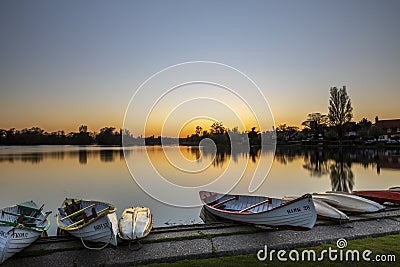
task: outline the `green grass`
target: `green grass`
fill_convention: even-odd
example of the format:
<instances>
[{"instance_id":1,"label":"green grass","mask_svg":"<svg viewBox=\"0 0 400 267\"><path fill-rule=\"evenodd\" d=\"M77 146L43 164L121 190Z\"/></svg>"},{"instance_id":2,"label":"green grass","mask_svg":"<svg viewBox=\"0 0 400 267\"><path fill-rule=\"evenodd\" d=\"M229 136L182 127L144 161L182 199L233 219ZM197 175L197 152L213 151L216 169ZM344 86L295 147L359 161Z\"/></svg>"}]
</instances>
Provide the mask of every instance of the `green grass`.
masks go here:
<instances>
[{"instance_id":1,"label":"green grass","mask_svg":"<svg viewBox=\"0 0 400 267\"><path fill-rule=\"evenodd\" d=\"M287 262L280 262L277 258L275 253L272 261L259 261L255 254L235 256L221 257L202 259L191 259L178 261L174 263L165 263L145 265L144 266L162 267L165 266L174 266L178 267L185 266L195 267L200 266L278 266L315 266L322 267L338 266L342 267L349 266L380 266L384 267L389 266L399 266L400 256L400 235L392 235L388 236L375 238L367 238L349 241L347 247L343 251L343 259L347 250L358 250L360 253L360 262L344 261L330 261L328 256L326 253L323 261L311 262L301 260L297 262L288 260ZM372 261L376 255L394 255L396 262L391 262L363 261L362 256L362 251L369 250L373 252L369 257ZM306 249L308 250L312 249L316 251L317 259L323 250L333 249L337 249L336 243L309 248L297 249L301 257L301 252ZM288 250L284 257L288 258Z\"/></svg>"}]
</instances>

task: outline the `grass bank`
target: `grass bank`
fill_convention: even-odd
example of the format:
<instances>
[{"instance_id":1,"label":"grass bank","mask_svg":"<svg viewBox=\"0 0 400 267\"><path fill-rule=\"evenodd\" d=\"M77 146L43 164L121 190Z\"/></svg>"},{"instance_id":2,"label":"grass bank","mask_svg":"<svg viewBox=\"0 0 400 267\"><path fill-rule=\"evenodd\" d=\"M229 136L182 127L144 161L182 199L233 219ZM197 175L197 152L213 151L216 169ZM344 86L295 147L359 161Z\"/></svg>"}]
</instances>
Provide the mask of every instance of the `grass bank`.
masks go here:
<instances>
[{"instance_id":1,"label":"grass bank","mask_svg":"<svg viewBox=\"0 0 400 267\"><path fill-rule=\"evenodd\" d=\"M194 259L178 261L174 263L162 263L156 264L142 265L148 267L159 267L174 266L178 267L185 266L195 267L212 266L300 266L316 266L320 267L322 263L324 267L335 266L339 266L343 267L348 266L398 266L400 259L400 248L398 244L400 243L400 235L389 235L389 236L374 238L366 238L348 241L347 246L342 249L342 262L340 259L340 251L335 243L308 248L302 248L296 249L299 256L299 261L294 261L290 260L289 255L295 258L297 253L288 251L282 257L287 258L286 262L279 261L275 252L272 260L260 261L255 254L234 256L220 257L204 259ZM314 262L308 261L308 253L303 253L306 260L302 262L302 252L305 250L314 250L316 255L317 261ZM328 249L335 250L339 250L336 252L332 252L332 256L337 255L337 260L333 261L329 259ZM356 261L356 255L349 252L346 260L346 252L357 250L359 253L359 261ZM362 253L367 250L371 250L371 254L366 253L365 255L370 261L363 260ZM318 261L321 255L325 249L323 260Z\"/></svg>"}]
</instances>

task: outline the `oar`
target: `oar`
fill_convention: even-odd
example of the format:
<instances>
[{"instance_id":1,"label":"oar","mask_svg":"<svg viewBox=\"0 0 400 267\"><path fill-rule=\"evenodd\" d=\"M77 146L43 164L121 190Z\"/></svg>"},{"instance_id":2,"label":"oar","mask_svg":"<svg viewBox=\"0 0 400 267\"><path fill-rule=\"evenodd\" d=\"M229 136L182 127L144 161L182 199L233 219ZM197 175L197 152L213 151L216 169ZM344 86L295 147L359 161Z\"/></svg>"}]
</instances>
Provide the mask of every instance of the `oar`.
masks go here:
<instances>
[{"instance_id":1,"label":"oar","mask_svg":"<svg viewBox=\"0 0 400 267\"><path fill-rule=\"evenodd\" d=\"M42 204L42 205L39 209L34 211L31 215L31 217L29 221L28 222L28 223L33 221L34 220L41 220L36 218L41 212L43 210L44 204Z\"/></svg>"},{"instance_id":2,"label":"oar","mask_svg":"<svg viewBox=\"0 0 400 267\"><path fill-rule=\"evenodd\" d=\"M53 212L51 211L47 211L49 212L46 212L45 216L42 220L42 221L37 224L39 225L43 225L43 224L51 213Z\"/></svg>"},{"instance_id":3,"label":"oar","mask_svg":"<svg viewBox=\"0 0 400 267\"><path fill-rule=\"evenodd\" d=\"M3 210L2 211L2 215L5 214L7 214L15 216L21 216L21 214L10 212ZM40 221L40 219L38 219L38 218L26 215L24 215L24 219L25 218L32 220L36 220Z\"/></svg>"},{"instance_id":4,"label":"oar","mask_svg":"<svg viewBox=\"0 0 400 267\"><path fill-rule=\"evenodd\" d=\"M82 219L78 221L71 224L65 227L69 227L68 228L79 224L85 221L83 220L85 219ZM109 210L109 207L107 207L103 209L98 212L97 211L98 216L103 213Z\"/></svg>"},{"instance_id":5,"label":"oar","mask_svg":"<svg viewBox=\"0 0 400 267\"><path fill-rule=\"evenodd\" d=\"M95 203L93 204L92 204L84 208L83 208L80 210L70 214L69 215L64 217L59 220L62 221L68 218L72 217L81 213L85 210L86 210L95 206L96 206L96 203Z\"/></svg>"}]
</instances>

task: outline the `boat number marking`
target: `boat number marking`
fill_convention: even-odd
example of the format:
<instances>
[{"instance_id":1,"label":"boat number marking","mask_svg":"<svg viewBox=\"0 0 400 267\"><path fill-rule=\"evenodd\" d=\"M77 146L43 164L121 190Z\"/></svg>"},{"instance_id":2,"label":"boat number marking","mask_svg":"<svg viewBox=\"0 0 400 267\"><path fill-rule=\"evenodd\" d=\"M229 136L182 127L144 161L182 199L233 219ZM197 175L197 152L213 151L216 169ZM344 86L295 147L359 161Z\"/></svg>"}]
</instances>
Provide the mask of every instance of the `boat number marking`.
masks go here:
<instances>
[{"instance_id":1,"label":"boat number marking","mask_svg":"<svg viewBox=\"0 0 400 267\"><path fill-rule=\"evenodd\" d=\"M0 236L4 238L7 238L7 233L3 231L0 231Z\"/></svg>"},{"instance_id":2,"label":"boat number marking","mask_svg":"<svg viewBox=\"0 0 400 267\"><path fill-rule=\"evenodd\" d=\"M94 230L96 231L106 228L110 227L109 226L108 222L107 222L97 225L94 226Z\"/></svg>"},{"instance_id":3,"label":"boat number marking","mask_svg":"<svg viewBox=\"0 0 400 267\"><path fill-rule=\"evenodd\" d=\"M286 212L287 210L287 214L291 214L303 211L300 209L302 208L297 207L295 208L287 209ZM310 210L310 206L309 205L305 205L304 207L303 205L303 210Z\"/></svg>"},{"instance_id":4,"label":"boat number marking","mask_svg":"<svg viewBox=\"0 0 400 267\"><path fill-rule=\"evenodd\" d=\"M27 238L28 237L28 233L13 233L12 236L14 238Z\"/></svg>"}]
</instances>

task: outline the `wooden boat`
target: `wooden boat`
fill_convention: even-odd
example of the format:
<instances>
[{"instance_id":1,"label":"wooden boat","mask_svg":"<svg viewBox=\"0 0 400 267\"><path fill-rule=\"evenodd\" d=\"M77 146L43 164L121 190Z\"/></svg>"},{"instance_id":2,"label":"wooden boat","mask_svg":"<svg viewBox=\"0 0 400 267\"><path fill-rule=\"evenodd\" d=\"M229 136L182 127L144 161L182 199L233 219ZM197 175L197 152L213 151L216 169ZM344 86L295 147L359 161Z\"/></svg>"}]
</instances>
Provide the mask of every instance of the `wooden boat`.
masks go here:
<instances>
[{"instance_id":1,"label":"wooden boat","mask_svg":"<svg viewBox=\"0 0 400 267\"><path fill-rule=\"evenodd\" d=\"M58 211L56 218L57 224L60 229L68 232L72 235L81 239L82 242L85 247L89 248L84 241L99 242L106 243L103 247L96 249L100 249L110 244L117 246L117 240L116 238L118 230L118 221L115 212L117 208L113 205L105 202L89 200L67 199L62 204Z\"/></svg>"},{"instance_id":2,"label":"wooden boat","mask_svg":"<svg viewBox=\"0 0 400 267\"><path fill-rule=\"evenodd\" d=\"M327 219L340 220L349 220L349 217L343 212L323 201L322 200L313 198L314 203L317 216ZM298 198L296 197L291 196L289 197L284 197L284 199L287 199L292 200Z\"/></svg>"},{"instance_id":3,"label":"wooden boat","mask_svg":"<svg viewBox=\"0 0 400 267\"><path fill-rule=\"evenodd\" d=\"M363 197L382 204L387 202L400 205L400 191L391 189L393 190L375 190L357 191L353 191L353 194Z\"/></svg>"},{"instance_id":4,"label":"wooden boat","mask_svg":"<svg viewBox=\"0 0 400 267\"><path fill-rule=\"evenodd\" d=\"M345 192L335 192L329 191L331 192L319 193L314 193L313 198L317 200L321 200L338 209L342 211L355 212L355 213L376 212L385 209L385 207L378 203L368 199L361 197Z\"/></svg>"},{"instance_id":5,"label":"wooden boat","mask_svg":"<svg viewBox=\"0 0 400 267\"><path fill-rule=\"evenodd\" d=\"M48 230L50 223L47 216L52 212L43 213L43 205L40 209L33 201L29 201L2 209L0 216L0 264L2 263L16 253L27 247L31 244L43 233Z\"/></svg>"},{"instance_id":6,"label":"wooden boat","mask_svg":"<svg viewBox=\"0 0 400 267\"><path fill-rule=\"evenodd\" d=\"M143 207L131 207L133 208L128 208L124 210L122 215L118 222L118 236L122 239L131 241L140 239L146 237L150 232L153 225L153 218L149 208Z\"/></svg>"},{"instance_id":7,"label":"wooden boat","mask_svg":"<svg viewBox=\"0 0 400 267\"><path fill-rule=\"evenodd\" d=\"M343 212L323 201L322 200L313 198L315 207L316 209L317 215L324 218L338 220L349 220L349 217Z\"/></svg>"},{"instance_id":8,"label":"wooden boat","mask_svg":"<svg viewBox=\"0 0 400 267\"><path fill-rule=\"evenodd\" d=\"M295 229L307 230L312 228L316 221L317 215L312 197L308 194L293 200L288 200L258 196L254 196L221 194L213 192L201 191L199 194L204 206L208 211L216 216L231 220L254 224L258 224L276 227L285 227Z\"/></svg>"}]
</instances>

